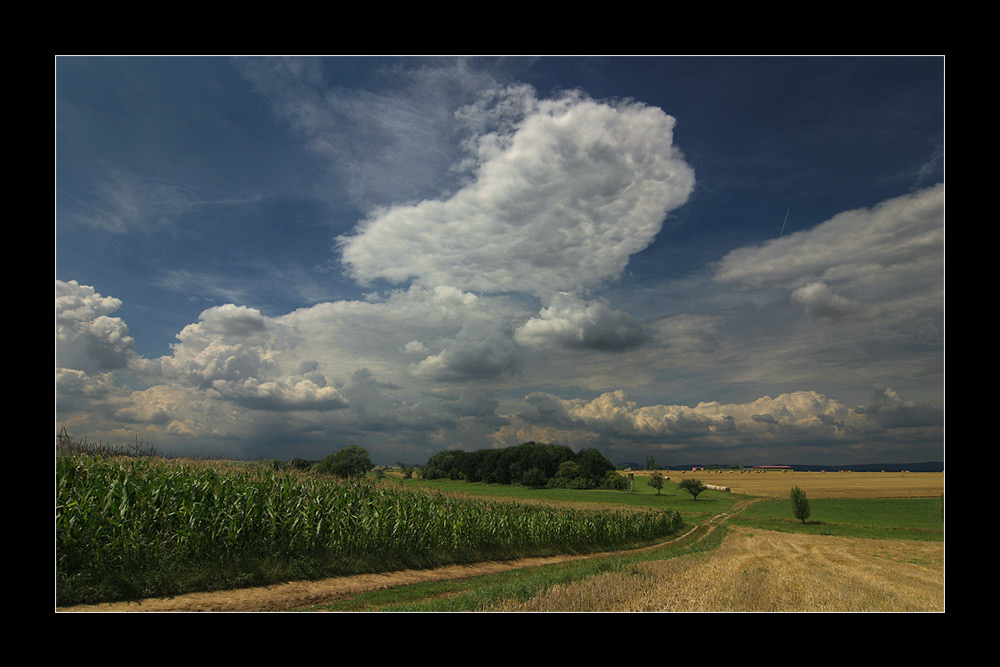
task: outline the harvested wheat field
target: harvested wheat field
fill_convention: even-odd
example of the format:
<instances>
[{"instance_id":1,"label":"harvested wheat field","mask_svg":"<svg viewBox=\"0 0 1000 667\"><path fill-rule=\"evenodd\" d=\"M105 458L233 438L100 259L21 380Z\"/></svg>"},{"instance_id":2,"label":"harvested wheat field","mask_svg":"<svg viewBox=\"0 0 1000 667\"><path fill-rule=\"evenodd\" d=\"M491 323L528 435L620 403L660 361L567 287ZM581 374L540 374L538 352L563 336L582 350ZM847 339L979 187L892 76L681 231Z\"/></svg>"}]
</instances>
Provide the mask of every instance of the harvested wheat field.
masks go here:
<instances>
[{"instance_id":1,"label":"harvested wheat field","mask_svg":"<svg viewBox=\"0 0 1000 667\"><path fill-rule=\"evenodd\" d=\"M686 477L693 477L707 484L729 487L732 493L772 498L787 498L791 487L796 485L807 492L809 498L937 498L944 492L944 473L876 472L793 472L773 471L762 472L746 471L662 471L676 484Z\"/></svg>"},{"instance_id":2,"label":"harvested wheat field","mask_svg":"<svg viewBox=\"0 0 1000 667\"><path fill-rule=\"evenodd\" d=\"M508 603L497 607L495 611L680 612L939 612L944 610L944 544L803 535L733 527L718 552L638 564L630 572L600 575L566 586L559 586L523 604Z\"/></svg>"}]
</instances>

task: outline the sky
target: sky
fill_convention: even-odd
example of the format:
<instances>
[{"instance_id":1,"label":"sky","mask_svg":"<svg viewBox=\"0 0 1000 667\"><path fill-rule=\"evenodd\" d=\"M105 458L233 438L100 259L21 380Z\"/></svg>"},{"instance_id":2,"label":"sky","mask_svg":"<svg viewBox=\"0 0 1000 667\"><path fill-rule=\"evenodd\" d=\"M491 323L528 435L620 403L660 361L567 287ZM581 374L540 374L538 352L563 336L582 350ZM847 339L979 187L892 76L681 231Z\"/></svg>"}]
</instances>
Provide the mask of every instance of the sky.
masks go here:
<instances>
[{"instance_id":1,"label":"sky","mask_svg":"<svg viewBox=\"0 0 1000 667\"><path fill-rule=\"evenodd\" d=\"M784 465L918 462L944 459L944 57L674 57L66 57L55 58L56 428L93 443L147 443L163 454L316 460L347 445L363 446L376 464L421 463L443 449L493 449L532 441L598 449L615 463Z\"/></svg>"}]
</instances>

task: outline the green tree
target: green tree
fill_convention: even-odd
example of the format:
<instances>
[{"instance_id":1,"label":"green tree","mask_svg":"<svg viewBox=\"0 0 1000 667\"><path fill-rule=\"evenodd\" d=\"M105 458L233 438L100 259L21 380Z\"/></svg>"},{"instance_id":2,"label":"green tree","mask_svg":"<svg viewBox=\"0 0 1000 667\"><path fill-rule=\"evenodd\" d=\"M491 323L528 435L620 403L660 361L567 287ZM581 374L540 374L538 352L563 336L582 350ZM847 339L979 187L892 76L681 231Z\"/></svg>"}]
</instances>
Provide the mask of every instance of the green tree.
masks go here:
<instances>
[{"instance_id":1,"label":"green tree","mask_svg":"<svg viewBox=\"0 0 1000 667\"><path fill-rule=\"evenodd\" d=\"M601 485L604 481L609 471L614 471L615 467L598 449L586 449L581 451L577 457L577 462L580 467L580 471L582 476L586 477L595 488Z\"/></svg>"},{"instance_id":2,"label":"green tree","mask_svg":"<svg viewBox=\"0 0 1000 667\"><path fill-rule=\"evenodd\" d=\"M691 494L694 500L697 500L697 496L706 489L705 485L699 480L692 478L685 478L679 483L679 488Z\"/></svg>"},{"instance_id":3,"label":"green tree","mask_svg":"<svg viewBox=\"0 0 1000 667\"><path fill-rule=\"evenodd\" d=\"M547 479L543 471L538 468L531 468L522 474L519 480L520 484L533 488L540 488L546 486Z\"/></svg>"},{"instance_id":4,"label":"green tree","mask_svg":"<svg viewBox=\"0 0 1000 667\"><path fill-rule=\"evenodd\" d=\"M625 491L629 490L630 485L628 477L621 475L615 469L607 472L605 479L602 484L601 488L612 490L620 490Z\"/></svg>"},{"instance_id":5,"label":"green tree","mask_svg":"<svg viewBox=\"0 0 1000 667\"><path fill-rule=\"evenodd\" d=\"M561 463L558 468L555 476L559 478L573 479L581 475L581 469L578 463L572 460L568 460Z\"/></svg>"},{"instance_id":6,"label":"green tree","mask_svg":"<svg viewBox=\"0 0 1000 667\"><path fill-rule=\"evenodd\" d=\"M648 483L649 485L657 490L657 495L660 495L662 488L664 484L664 476L659 472L655 472L649 476Z\"/></svg>"},{"instance_id":7,"label":"green tree","mask_svg":"<svg viewBox=\"0 0 1000 667\"><path fill-rule=\"evenodd\" d=\"M803 525L810 515L810 506L805 491L796 486L791 489L790 496L794 516L802 521Z\"/></svg>"},{"instance_id":8,"label":"green tree","mask_svg":"<svg viewBox=\"0 0 1000 667\"><path fill-rule=\"evenodd\" d=\"M327 456L313 467L314 472L324 473L344 478L355 478L363 476L374 467L366 450L353 444Z\"/></svg>"},{"instance_id":9,"label":"green tree","mask_svg":"<svg viewBox=\"0 0 1000 667\"><path fill-rule=\"evenodd\" d=\"M657 465L656 461L655 456L650 455L647 458L646 470L659 470L660 466Z\"/></svg>"},{"instance_id":10,"label":"green tree","mask_svg":"<svg viewBox=\"0 0 1000 667\"><path fill-rule=\"evenodd\" d=\"M310 468L315 464L307 460L297 457L292 459L289 463L290 467L296 470L306 470Z\"/></svg>"}]
</instances>

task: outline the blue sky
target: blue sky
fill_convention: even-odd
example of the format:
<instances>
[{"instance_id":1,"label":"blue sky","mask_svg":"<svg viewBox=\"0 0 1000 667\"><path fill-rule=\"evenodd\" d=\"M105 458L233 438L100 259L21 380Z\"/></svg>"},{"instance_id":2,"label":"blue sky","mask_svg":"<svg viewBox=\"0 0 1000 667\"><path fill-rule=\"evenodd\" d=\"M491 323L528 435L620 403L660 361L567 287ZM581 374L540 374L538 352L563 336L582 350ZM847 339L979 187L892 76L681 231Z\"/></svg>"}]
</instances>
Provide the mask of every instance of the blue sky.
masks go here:
<instances>
[{"instance_id":1,"label":"blue sky","mask_svg":"<svg viewBox=\"0 0 1000 667\"><path fill-rule=\"evenodd\" d=\"M60 57L56 59L56 305L57 429L109 443L144 441L167 453L315 459L349 444L363 445L376 463L421 463L441 449L502 447L530 440L599 449L613 461L769 464L911 462L943 459L944 355L944 62L942 57L327 57Z\"/></svg>"}]
</instances>

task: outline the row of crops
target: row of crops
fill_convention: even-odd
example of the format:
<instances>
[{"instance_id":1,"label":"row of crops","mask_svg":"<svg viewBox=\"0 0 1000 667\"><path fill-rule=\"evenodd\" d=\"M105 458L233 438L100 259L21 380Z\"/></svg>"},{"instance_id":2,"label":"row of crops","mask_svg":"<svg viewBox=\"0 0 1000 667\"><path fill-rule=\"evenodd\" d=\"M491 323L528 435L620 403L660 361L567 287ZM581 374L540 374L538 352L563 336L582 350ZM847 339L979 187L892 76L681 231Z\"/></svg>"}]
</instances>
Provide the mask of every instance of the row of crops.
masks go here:
<instances>
[{"instance_id":1,"label":"row of crops","mask_svg":"<svg viewBox=\"0 0 1000 667\"><path fill-rule=\"evenodd\" d=\"M501 502L485 502L367 482L348 483L251 466L230 471L153 459L105 458L82 455L62 455L57 458L57 596L59 604L94 602L102 599L174 594L188 590L268 583L295 577L322 576L615 547L672 534L682 525L677 512L617 512L565 509Z\"/></svg>"}]
</instances>

